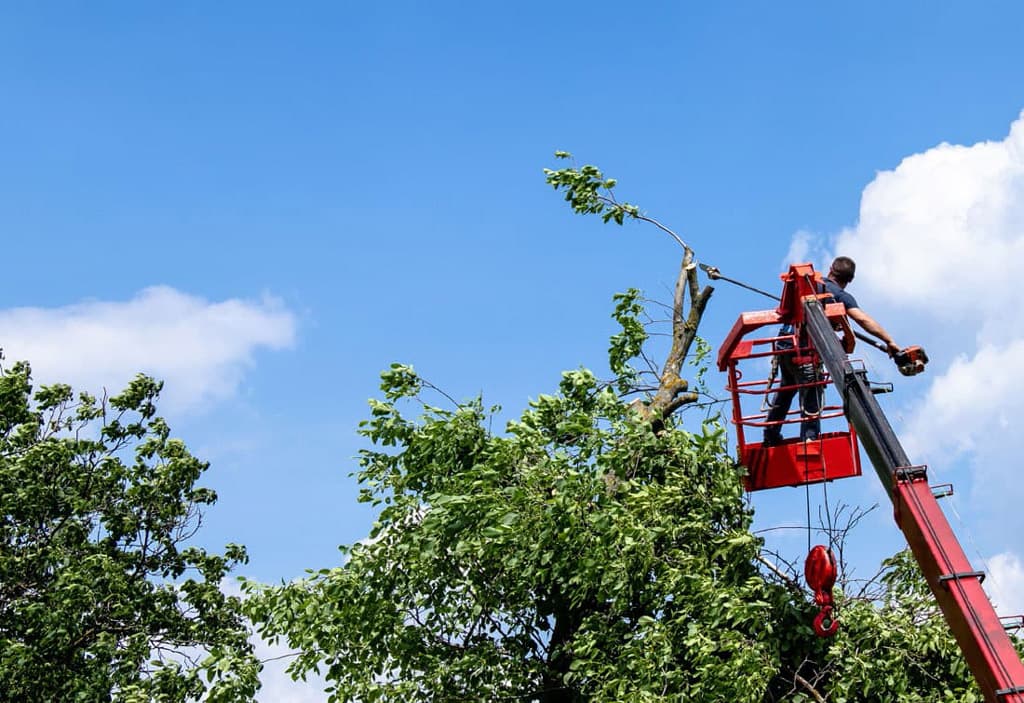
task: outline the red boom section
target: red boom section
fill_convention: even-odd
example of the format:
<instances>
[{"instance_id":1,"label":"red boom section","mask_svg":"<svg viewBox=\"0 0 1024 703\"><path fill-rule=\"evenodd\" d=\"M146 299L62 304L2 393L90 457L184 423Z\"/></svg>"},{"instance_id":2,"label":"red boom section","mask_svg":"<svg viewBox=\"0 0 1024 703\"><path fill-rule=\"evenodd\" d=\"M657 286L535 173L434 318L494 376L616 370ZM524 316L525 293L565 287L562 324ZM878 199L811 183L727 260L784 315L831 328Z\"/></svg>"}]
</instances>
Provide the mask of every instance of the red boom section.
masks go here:
<instances>
[{"instance_id":1,"label":"red boom section","mask_svg":"<svg viewBox=\"0 0 1024 703\"><path fill-rule=\"evenodd\" d=\"M838 388L842 388L846 413L894 505L895 517L988 703L1024 703L1024 667L981 585L983 574L973 569L928 485L926 468L912 466L870 389L864 370L854 368L836 337L818 299L805 297L803 304L806 331Z\"/></svg>"},{"instance_id":2,"label":"red boom section","mask_svg":"<svg viewBox=\"0 0 1024 703\"><path fill-rule=\"evenodd\" d=\"M923 466L897 469L892 497L896 522L905 534L912 551L969 665L988 701L1024 703L1024 668L999 619L981 586L984 574L973 569L932 493Z\"/></svg>"}]
</instances>

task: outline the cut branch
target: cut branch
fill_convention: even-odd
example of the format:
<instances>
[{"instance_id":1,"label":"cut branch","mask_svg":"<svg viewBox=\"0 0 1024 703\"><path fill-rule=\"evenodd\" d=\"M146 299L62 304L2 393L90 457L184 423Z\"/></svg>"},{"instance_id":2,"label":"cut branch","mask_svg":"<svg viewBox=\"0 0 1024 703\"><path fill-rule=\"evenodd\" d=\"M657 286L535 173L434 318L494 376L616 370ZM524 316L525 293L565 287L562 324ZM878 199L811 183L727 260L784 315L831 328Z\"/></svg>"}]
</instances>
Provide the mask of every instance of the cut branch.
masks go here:
<instances>
[{"instance_id":1,"label":"cut branch","mask_svg":"<svg viewBox=\"0 0 1024 703\"><path fill-rule=\"evenodd\" d=\"M681 369L696 336L702 316L713 291L709 285L700 291L693 250L684 244L684 253L676 283L673 304L672 344L661 373L659 388L646 409L653 420L661 422L683 405L696 402L700 395L689 391L689 383L681 377ZM689 309L684 315L684 308L687 289L690 293Z\"/></svg>"},{"instance_id":2,"label":"cut branch","mask_svg":"<svg viewBox=\"0 0 1024 703\"><path fill-rule=\"evenodd\" d=\"M595 166L587 165L581 168L545 169L546 182L556 190L564 190L565 199L577 214L599 214L603 221L622 225L627 218L649 223L670 236L683 249L684 253L674 292L672 326L672 344L659 378L658 390L646 405L635 404L641 414L650 421L656 432L663 426L666 419L681 406L698 402L701 394L689 390L688 382L681 378L680 372L694 340L704 311L713 291L712 287L700 288L693 249L677 233L657 220L642 213L637 205L617 200L612 190L616 184L616 180L608 178ZM572 158L568 152L559 151L554 155L560 159ZM687 290L690 298L689 310L684 310Z\"/></svg>"},{"instance_id":3,"label":"cut branch","mask_svg":"<svg viewBox=\"0 0 1024 703\"><path fill-rule=\"evenodd\" d=\"M757 561L764 565L768 569L782 580L790 590L802 597L804 592L799 582L792 577L769 560L759 553L756 557Z\"/></svg>"},{"instance_id":4,"label":"cut branch","mask_svg":"<svg viewBox=\"0 0 1024 703\"><path fill-rule=\"evenodd\" d=\"M794 681L798 684L818 703L826 703L826 700L810 682L805 679L798 673L794 672Z\"/></svg>"}]
</instances>

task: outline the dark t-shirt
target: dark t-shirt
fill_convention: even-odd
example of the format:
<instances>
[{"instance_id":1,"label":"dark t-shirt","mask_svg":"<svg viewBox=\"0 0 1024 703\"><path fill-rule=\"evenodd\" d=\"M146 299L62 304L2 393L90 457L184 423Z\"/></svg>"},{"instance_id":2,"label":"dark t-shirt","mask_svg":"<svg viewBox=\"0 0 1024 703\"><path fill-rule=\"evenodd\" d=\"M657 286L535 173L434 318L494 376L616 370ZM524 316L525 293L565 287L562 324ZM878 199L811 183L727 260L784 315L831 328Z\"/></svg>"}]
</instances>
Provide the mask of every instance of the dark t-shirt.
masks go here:
<instances>
[{"instance_id":1,"label":"dark t-shirt","mask_svg":"<svg viewBox=\"0 0 1024 703\"><path fill-rule=\"evenodd\" d=\"M843 304L847 310L859 307L854 297L839 286L839 284L830 279L825 278L823 282L824 292L828 293L838 302Z\"/></svg>"},{"instance_id":2,"label":"dark t-shirt","mask_svg":"<svg viewBox=\"0 0 1024 703\"><path fill-rule=\"evenodd\" d=\"M846 310L859 307L858 303L852 295L844 290L839 284L829 278L823 280L822 292L830 294L835 301L843 304ZM782 326L779 331L779 336L791 335L794 331L792 325L788 324Z\"/></svg>"}]
</instances>

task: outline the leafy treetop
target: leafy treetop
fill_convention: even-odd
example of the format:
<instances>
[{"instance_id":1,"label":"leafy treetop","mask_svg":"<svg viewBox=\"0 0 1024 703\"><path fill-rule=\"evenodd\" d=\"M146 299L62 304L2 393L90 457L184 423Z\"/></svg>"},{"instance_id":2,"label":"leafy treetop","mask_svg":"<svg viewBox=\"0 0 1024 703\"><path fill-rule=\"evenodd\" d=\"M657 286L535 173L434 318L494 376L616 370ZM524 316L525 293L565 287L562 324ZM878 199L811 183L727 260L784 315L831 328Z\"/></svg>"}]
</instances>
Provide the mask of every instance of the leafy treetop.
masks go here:
<instances>
[{"instance_id":1,"label":"leafy treetop","mask_svg":"<svg viewBox=\"0 0 1024 703\"><path fill-rule=\"evenodd\" d=\"M155 411L161 384L140 375L121 393L103 401L62 384L41 387L33 395L29 365L20 362L0 372L0 690L3 701L122 701L249 700L255 692L259 665L253 657L237 599L223 594L219 585L231 567L247 559L244 548L229 544L221 555L188 544L200 526L201 508L217 500L214 491L195 485L208 465L193 456Z\"/></svg>"}]
</instances>

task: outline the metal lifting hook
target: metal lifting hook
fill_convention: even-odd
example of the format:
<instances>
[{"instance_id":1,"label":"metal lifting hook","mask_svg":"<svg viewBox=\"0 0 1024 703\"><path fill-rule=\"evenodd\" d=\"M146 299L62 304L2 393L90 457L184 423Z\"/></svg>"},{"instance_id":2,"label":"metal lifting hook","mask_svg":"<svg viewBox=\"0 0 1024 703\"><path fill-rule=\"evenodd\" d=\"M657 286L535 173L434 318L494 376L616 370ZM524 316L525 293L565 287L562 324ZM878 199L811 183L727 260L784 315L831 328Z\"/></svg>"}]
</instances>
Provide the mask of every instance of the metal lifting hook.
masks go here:
<instances>
[{"instance_id":1,"label":"metal lifting hook","mask_svg":"<svg viewBox=\"0 0 1024 703\"><path fill-rule=\"evenodd\" d=\"M805 563L805 577L808 584L814 591L815 603L822 608L813 621L813 626L815 634L820 637L830 637L838 630L839 622L834 616L834 605L832 590L836 580L837 572L836 560L832 551L824 546L818 545L810 550Z\"/></svg>"}]
</instances>

